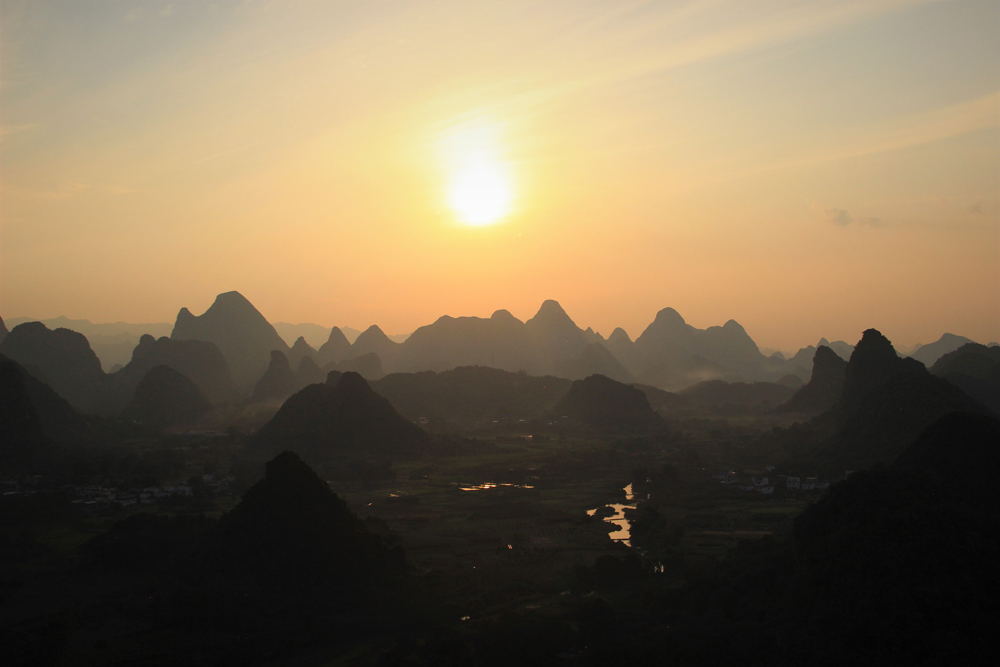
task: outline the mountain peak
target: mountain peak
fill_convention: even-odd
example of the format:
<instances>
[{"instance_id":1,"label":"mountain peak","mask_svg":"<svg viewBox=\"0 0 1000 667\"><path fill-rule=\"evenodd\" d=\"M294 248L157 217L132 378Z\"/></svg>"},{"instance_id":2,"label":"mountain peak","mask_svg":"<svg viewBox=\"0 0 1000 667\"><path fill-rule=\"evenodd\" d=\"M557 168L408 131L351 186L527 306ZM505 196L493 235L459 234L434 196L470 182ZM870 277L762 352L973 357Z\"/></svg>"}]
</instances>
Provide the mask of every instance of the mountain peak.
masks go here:
<instances>
[{"instance_id":1,"label":"mountain peak","mask_svg":"<svg viewBox=\"0 0 1000 667\"><path fill-rule=\"evenodd\" d=\"M542 320L547 321L562 320L566 320L570 319L568 315L562 307L557 301L549 299L544 301L535 315L531 320Z\"/></svg>"},{"instance_id":2,"label":"mountain peak","mask_svg":"<svg viewBox=\"0 0 1000 667\"><path fill-rule=\"evenodd\" d=\"M238 291L230 291L224 293L218 294L211 308L215 308L234 309L238 308L243 309L251 309L256 310L252 303Z\"/></svg>"},{"instance_id":3,"label":"mountain peak","mask_svg":"<svg viewBox=\"0 0 1000 667\"><path fill-rule=\"evenodd\" d=\"M363 332L359 336L355 341L356 345L360 339L370 340L383 340L381 339L390 340L378 325L373 324Z\"/></svg>"},{"instance_id":4,"label":"mountain peak","mask_svg":"<svg viewBox=\"0 0 1000 667\"><path fill-rule=\"evenodd\" d=\"M867 329L853 351L846 367L841 402L841 407L849 413L857 409L869 391L882 384L909 364L902 364L903 360L898 356L890 341L876 329ZM914 361L917 366L922 365Z\"/></svg>"},{"instance_id":5,"label":"mountain peak","mask_svg":"<svg viewBox=\"0 0 1000 667\"><path fill-rule=\"evenodd\" d=\"M894 358L898 356L890 341L876 329L872 328L863 332L862 338L858 343L852 356L852 361L854 354L860 354L864 355L875 354L890 356Z\"/></svg>"},{"instance_id":6,"label":"mountain peak","mask_svg":"<svg viewBox=\"0 0 1000 667\"><path fill-rule=\"evenodd\" d=\"M614 330L608 338L608 342L611 343L626 342L630 343L632 342L626 331L620 327L614 329Z\"/></svg>"},{"instance_id":7,"label":"mountain peak","mask_svg":"<svg viewBox=\"0 0 1000 667\"><path fill-rule=\"evenodd\" d=\"M507 310L503 309L499 309L492 314L490 319L495 321L508 322L516 322L520 323L520 321L515 317Z\"/></svg>"},{"instance_id":8,"label":"mountain peak","mask_svg":"<svg viewBox=\"0 0 1000 667\"><path fill-rule=\"evenodd\" d=\"M677 311L670 306L659 311L656 315L654 322L663 325L668 325L678 327L685 325L686 323L682 316Z\"/></svg>"},{"instance_id":9,"label":"mountain peak","mask_svg":"<svg viewBox=\"0 0 1000 667\"><path fill-rule=\"evenodd\" d=\"M288 347L265 317L239 292L228 292L218 295L211 307L199 316L194 316L185 308L181 309L171 335L174 340L200 340L216 343L226 360L239 389L249 389L265 370L271 350L288 351Z\"/></svg>"}]
</instances>

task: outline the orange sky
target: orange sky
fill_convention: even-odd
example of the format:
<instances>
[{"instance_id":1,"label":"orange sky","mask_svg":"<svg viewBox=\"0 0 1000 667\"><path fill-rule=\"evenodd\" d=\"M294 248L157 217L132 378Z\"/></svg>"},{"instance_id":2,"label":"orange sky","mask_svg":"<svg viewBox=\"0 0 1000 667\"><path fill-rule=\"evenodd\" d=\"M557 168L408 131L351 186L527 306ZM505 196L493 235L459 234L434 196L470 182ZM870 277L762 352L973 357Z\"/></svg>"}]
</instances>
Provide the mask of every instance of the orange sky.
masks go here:
<instances>
[{"instance_id":1,"label":"orange sky","mask_svg":"<svg viewBox=\"0 0 1000 667\"><path fill-rule=\"evenodd\" d=\"M1000 336L1000 4L884 0L812 2L465 2L12 2L0 6L0 316L88 318L93 321L172 321L181 305L200 314L220 291L240 290L272 321L306 321L407 332L444 314L486 316L501 307L526 320L547 297L559 300L578 324L608 334L619 325L635 338L662 307L671 306L699 328L737 319L760 345L792 350L823 337L854 341L871 326L903 345L936 340L945 330L988 343ZM472 156L507 179L510 213L490 226L465 226L449 192Z\"/></svg>"}]
</instances>

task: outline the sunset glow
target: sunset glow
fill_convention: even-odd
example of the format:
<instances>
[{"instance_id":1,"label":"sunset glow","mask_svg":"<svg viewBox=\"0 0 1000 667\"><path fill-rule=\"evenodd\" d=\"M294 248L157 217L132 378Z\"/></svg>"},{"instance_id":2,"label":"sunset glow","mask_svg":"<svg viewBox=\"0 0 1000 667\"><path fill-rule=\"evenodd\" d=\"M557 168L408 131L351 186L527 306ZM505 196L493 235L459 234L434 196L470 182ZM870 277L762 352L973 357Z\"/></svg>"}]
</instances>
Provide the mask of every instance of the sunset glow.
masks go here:
<instances>
[{"instance_id":1,"label":"sunset glow","mask_svg":"<svg viewBox=\"0 0 1000 667\"><path fill-rule=\"evenodd\" d=\"M449 190L449 204L463 223L473 226L484 226L498 221L509 213L512 195L508 177L500 164L483 156L474 156L465 167L455 175Z\"/></svg>"},{"instance_id":2,"label":"sunset glow","mask_svg":"<svg viewBox=\"0 0 1000 667\"><path fill-rule=\"evenodd\" d=\"M636 337L659 309L671 305L698 327L736 319L763 345L791 352L822 337L849 340L871 325L906 345L935 340L946 330L985 342L1000 339L1000 179L997 2L917 0L615 3L589 0L399 3L81 2L11 0L0 7L0 149L4 161L0 181L0 316L85 317L95 321L172 321L180 304L206 308L214 294L237 288L275 320L410 332L444 314L488 316L501 307L524 320L546 299L557 299L585 325L606 336L618 326ZM162 274L176 276L150 292L148 280Z\"/></svg>"}]
</instances>

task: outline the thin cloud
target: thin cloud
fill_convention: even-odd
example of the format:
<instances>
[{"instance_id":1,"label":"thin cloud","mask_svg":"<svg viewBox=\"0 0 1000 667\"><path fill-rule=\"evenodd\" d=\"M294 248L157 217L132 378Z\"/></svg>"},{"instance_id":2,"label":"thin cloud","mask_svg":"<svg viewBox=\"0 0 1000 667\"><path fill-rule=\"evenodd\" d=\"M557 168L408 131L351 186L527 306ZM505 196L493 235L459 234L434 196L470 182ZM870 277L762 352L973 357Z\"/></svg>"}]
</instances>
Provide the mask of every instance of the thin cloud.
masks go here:
<instances>
[{"instance_id":1,"label":"thin cloud","mask_svg":"<svg viewBox=\"0 0 1000 667\"><path fill-rule=\"evenodd\" d=\"M31 124L8 125L0 126L0 140L2 140L8 136L29 130L33 128L38 127L38 123L29 123Z\"/></svg>"},{"instance_id":2,"label":"thin cloud","mask_svg":"<svg viewBox=\"0 0 1000 667\"><path fill-rule=\"evenodd\" d=\"M844 209L832 207L825 207L815 202L812 205L813 210L821 219L830 224L845 228L854 225L858 225L872 227L881 227L885 225L881 219L874 217L855 216L848 211Z\"/></svg>"}]
</instances>

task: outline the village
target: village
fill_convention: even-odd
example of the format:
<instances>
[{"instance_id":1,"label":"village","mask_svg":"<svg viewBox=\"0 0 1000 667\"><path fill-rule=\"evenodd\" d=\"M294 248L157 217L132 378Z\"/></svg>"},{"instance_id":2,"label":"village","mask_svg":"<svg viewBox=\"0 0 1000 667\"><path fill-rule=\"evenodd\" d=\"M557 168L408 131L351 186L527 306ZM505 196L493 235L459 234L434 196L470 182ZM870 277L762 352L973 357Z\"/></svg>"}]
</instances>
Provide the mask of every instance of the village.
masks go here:
<instances>
[{"instance_id":1,"label":"village","mask_svg":"<svg viewBox=\"0 0 1000 667\"><path fill-rule=\"evenodd\" d=\"M765 496L775 495L775 490L784 491L786 495L805 494L826 491L830 485L829 480L822 480L817 477L809 477L775 474L776 468L772 465L766 465L763 471L745 471L742 475L733 470L721 470L714 473L711 479L725 485L730 486L742 492L756 493ZM847 472L845 477L851 473Z\"/></svg>"},{"instance_id":2,"label":"village","mask_svg":"<svg viewBox=\"0 0 1000 667\"><path fill-rule=\"evenodd\" d=\"M0 478L0 495L7 497L28 496L57 493L66 497L71 505L77 508L87 517L105 516L142 506L158 504L167 505L179 505L198 496L221 496L231 492L231 486L236 480L236 476L221 476L213 474L205 474L188 479L185 483L160 486L131 487L104 486L100 484L60 484L42 475L22 478Z\"/></svg>"}]
</instances>

